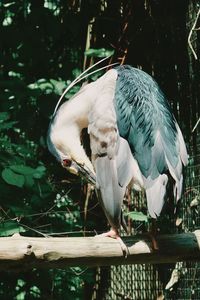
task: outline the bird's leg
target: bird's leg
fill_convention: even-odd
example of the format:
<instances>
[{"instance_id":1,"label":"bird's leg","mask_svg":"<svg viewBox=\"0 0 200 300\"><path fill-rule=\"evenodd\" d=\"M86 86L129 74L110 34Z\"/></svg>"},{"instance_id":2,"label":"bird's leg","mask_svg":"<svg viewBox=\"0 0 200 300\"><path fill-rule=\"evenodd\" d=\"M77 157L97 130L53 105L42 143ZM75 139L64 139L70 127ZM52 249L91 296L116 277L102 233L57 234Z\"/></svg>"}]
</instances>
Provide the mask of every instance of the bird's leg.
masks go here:
<instances>
[{"instance_id":1,"label":"bird's leg","mask_svg":"<svg viewBox=\"0 0 200 300\"><path fill-rule=\"evenodd\" d=\"M156 250L160 250L159 249L155 236L156 238L157 232L158 234L157 227L157 221L154 217L152 220L151 218L151 227L149 232L149 236L150 236L152 242L152 246L153 250L158 251Z\"/></svg>"},{"instance_id":2,"label":"bird's leg","mask_svg":"<svg viewBox=\"0 0 200 300\"><path fill-rule=\"evenodd\" d=\"M119 242L124 256L127 257L128 253L129 253L128 248L125 244L121 238L117 229L111 228L109 231L98 235L96 236L107 237L114 238Z\"/></svg>"}]
</instances>

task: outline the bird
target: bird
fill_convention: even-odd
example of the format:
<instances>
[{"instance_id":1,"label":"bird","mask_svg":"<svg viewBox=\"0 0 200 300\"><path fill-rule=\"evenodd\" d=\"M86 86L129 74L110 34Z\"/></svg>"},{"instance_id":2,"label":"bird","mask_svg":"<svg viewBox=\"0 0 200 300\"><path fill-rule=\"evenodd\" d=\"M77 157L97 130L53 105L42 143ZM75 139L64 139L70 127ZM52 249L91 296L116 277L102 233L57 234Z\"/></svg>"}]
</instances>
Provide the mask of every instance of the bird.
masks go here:
<instances>
[{"instance_id":1,"label":"bird","mask_svg":"<svg viewBox=\"0 0 200 300\"><path fill-rule=\"evenodd\" d=\"M173 182L173 194L176 201L181 199L183 178L183 168L188 162L188 154L182 133L170 107L169 102L157 83L151 76L142 70L128 65L120 65L112 68L95 81L83 85L73 97L56 108L48 129L47 140L48 149L69 172L85 177L95 186L97 195L111 229L102 235L119 239L123 251L126 251L120 235L120 228L125 226L122 210L123 201L127 188L145 191L148 211L151 218L156 219L160 215L165 201L167 185L170 177ZM90 139L91 157L88 157L81 142L81 133L84 128L87 128Z\"/></svg>"}]
</instances>

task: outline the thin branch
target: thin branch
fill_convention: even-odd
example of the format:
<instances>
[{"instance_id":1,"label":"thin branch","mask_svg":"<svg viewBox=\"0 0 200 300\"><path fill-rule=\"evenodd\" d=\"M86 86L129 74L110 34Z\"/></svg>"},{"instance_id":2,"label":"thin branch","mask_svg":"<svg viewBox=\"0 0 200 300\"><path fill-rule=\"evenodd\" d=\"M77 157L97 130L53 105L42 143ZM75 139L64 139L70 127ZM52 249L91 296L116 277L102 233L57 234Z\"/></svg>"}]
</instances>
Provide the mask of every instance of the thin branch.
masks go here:
<instances>
[{"instance_id":1,"label":"thin branch","mask_svg":"<svg viewBox=\"0 0 200 300\"><path fill-rule=\"evenodd\" d=\"M44 237L48 237L48 234L45 234L40 231L39 231L24 224L20 223L18 224L20 225L28 230L30 230L38 234L43 236Z\"/></svg>"},{"instance_id":2,"label":"thin branch","mask_svg":"<svg viewBox=\"0 0 200 300\"><path fill-rule=\"evenodd\" d=\"M192 134L194 132L198 125L200 121L200 118L199 118L192 130Z\"/></svg>"},{"instance_id":3,"label":"thin branch","mask_svg":"<svg viewBox=\"0 0 200 300\"><path fill-rule=\"evenodd\" d=\"M192 27L189 34L188 39L188 44L193 54L195 59L197 60L198 58L196 53L192 45L191 41L191 37L193 33L193 32L195 29L200 13L200 8L197 13L197 15Z\"/></svg>"}]
</instances>

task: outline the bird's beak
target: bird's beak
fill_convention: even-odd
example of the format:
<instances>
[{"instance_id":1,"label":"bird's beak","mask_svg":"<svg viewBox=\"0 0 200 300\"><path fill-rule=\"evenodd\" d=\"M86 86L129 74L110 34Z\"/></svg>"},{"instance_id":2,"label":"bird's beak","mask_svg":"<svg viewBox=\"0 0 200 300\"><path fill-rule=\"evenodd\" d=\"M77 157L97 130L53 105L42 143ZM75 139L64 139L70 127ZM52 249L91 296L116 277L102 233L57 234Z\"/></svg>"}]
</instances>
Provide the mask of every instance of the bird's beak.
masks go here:
<instances>
[{"instance_id":1,"label":"bird's beak","mask_svg":"<svg viewBox=\"0 0 200 300\"><path fill-rule=\"evenodd\" d=\"M95 175L87 166L77 162L73 160L72 159L69 166L67 166L64 164L62 164L64 168L65 168L71 173L82 177L87 181L93 184L96 184L96 179Z\"/></svg>"},{"instance_id":2,"label":"bird's beak","mask_svg":"<svg viewBox=\"0 0 200 300\"><path fill-rule=\"evenodd\" d=\"M94 173L88 168L87 167L86 165L78 164L80 163L76 162L77 168L78 166L78 171L79 175L85 179L90 183L96 185L96 177Z\"/></svg>"}]
</instances>

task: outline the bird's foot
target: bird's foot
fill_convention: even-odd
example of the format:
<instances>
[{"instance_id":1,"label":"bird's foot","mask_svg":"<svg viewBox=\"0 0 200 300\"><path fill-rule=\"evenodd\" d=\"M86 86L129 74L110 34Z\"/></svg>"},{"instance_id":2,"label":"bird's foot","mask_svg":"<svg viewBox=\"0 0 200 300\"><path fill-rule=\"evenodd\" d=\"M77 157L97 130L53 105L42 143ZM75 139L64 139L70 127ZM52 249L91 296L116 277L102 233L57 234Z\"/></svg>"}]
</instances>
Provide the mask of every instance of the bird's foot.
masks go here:
<instances>
[{"instance_id":1,"label":"bird's foot","mask_svg":"<svg viewBox=\"0 0 200 300\"><path fill-rule=\"evenodd\" d=\"M108 237L113 238L117 238L118 234L116 230L112 229L107 232L97 235L97 236Z\"/></svg>"},{"instance_id":2,"label":"bird's foot","mask_svg":"<svg viewBox=\"0 0 200 300\"><path fill-rule=\"evenodd\" d=\"M149 238L150 237L152 245L152 250L157 251L159 250L159 247L157 241L155 237L155 235L150 232L148 234Z\"/></svg>"},{"instance_id":3,"label":"bird's foot","mask_svg":"<svg viewBox=\"0 0 200 300\"><path fill-rule=\"evenodd\" d=\"M129 252L128 248L123 241L118 233L115 229L111 229L110 231L97 235L99 238L99 236L102 237L107 237L116 239L120 244L123 254L125 258L128 256Z\"/></svg>"},{"instance_id":4,"label":"bird's foot","mask_svg":"<svg viewBox=\"0 0 200 300\"><path fill-rule=\"evenodd\" d=\"M116 239L120 244L123 254L123 255L126 259L129 253L128 247L126 245L123 241L120 236L117 236Z\"/></svg>"}]
</instances>

